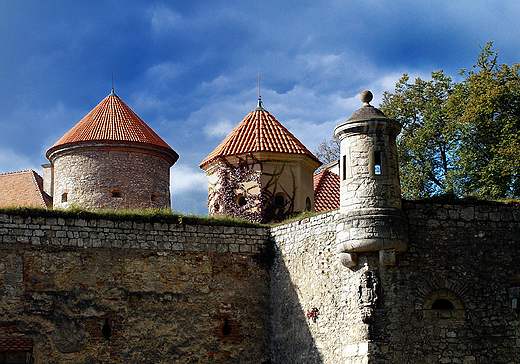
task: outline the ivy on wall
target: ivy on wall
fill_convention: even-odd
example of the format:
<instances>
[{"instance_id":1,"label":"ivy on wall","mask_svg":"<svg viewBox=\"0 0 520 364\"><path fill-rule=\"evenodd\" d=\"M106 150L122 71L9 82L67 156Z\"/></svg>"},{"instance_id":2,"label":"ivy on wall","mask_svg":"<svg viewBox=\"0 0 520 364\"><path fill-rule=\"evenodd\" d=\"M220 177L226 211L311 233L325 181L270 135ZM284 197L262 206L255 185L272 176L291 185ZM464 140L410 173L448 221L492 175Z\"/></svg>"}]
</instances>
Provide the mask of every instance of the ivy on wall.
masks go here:
<instances>
[{"instance_id":1,"label":"ivy on wall","mask_svg":"<svg viewBox=\"0 0 520 364\"><path fill-rule=\"evenodd\" d=\"M272 173L264 172L263 163L271 161L267 160L262 162L250 153L244 157L238 157L238 163L232 164L224 157L219 157L214 166L217 177L217 181L209 186L207 206L210 210L210 215L224 215L247 219L252 222L264 223L274 221L280 221L294 213L294 204L296 189L295 177L292 171L292 191L287 191L279 182L285 168L285 164L280 168L276 168ZM261 180L265 175L269 178L263 187ZM283 192L283 200L276 197Z\"/></svg>"}]
</instances>

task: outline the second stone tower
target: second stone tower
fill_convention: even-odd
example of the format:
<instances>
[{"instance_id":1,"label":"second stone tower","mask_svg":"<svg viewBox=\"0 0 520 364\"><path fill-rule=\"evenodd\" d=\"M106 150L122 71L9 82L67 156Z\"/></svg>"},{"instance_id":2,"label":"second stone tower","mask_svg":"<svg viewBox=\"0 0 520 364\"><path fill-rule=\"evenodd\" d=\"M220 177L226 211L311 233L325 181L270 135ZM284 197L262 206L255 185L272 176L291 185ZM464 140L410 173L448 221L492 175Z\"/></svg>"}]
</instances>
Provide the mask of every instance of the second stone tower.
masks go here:
<instances>
[{"instance_id":1,"label":"second stone tower","mask_svg":"<svg viewBox=\"0 0 520 364\"><path fill-rule=\"evenodd\" d=\"M373 96L370 91L364 91L361 95L361 100L364 104L347 121L335 127L335 134L341 142L340 177L340 210L344 217L343 226L338 233L338 249L343 266L352 267L357 265L357 253L379 251L381 262L385 264L392 264L395 260L395 251L404 251L407 247L407 220L401 209L401 195L396 140L402 126L396 121L388 118L379 110L370 105Z\"/></svg>"}]
</instances>

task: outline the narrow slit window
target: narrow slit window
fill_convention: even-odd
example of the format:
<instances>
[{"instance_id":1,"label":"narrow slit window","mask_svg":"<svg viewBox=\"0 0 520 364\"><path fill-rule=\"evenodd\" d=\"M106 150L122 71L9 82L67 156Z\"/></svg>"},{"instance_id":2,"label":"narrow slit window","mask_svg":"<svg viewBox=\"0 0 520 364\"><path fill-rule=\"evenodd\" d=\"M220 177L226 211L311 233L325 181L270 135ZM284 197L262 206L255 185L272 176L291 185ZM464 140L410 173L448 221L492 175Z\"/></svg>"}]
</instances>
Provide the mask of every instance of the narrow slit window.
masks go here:
<instances>
[{"instance_id":1,"label":"narrow slit window","mask_svg":"<svg viewBox=\"0 0 520 364\"><path fill-rule=\"evenodd\" d=\"M381 175L382 173L382 152L380 151L374 151L374 174L377 175Z\"/></svg>"},{"instance_id":2,"label":"narrow slit window","mask_svg":"<svg viewBox=\"0 0 520 364\"><path fill-rule=\"evenodd\" d=\"M346 173L347 169L346 166L346 155L344 155L342 161L343 178L344 181L346 178Z\"/></svg>"},{"instance_id":3,"label":"narrow slit window","mask_svg":"<svg viewBox=\"0 0 520 364\"><path fill-rule=\"evenodd\" d=\"M62 203L67 202L68 198L68 194L67 193L63 193L61 197L61 201Z\"/></svg>"},{"instance_id":4,"label":"narrow slit window","mask_svg":"<svg viewBox=\"0 0 520 364\"><path fill-rule=\"evenodd\" d=\"M121 198L122 196L122 195L121 191L112 191L112 194L111 194L113 198Z\"/></svg>"}]
</instances>

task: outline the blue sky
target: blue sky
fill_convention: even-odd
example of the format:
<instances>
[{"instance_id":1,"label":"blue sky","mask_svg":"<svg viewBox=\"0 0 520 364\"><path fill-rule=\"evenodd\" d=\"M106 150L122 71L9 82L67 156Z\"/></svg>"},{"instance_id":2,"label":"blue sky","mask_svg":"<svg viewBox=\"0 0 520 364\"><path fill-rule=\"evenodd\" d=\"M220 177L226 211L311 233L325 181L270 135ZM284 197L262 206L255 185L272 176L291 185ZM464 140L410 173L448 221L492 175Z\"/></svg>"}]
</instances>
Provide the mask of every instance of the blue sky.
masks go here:
<instances>
[{"instance_id":1,"label":"blue sky","mask_svg":"<svg viewBox=\"0 0 520 364\"><path fill-rule=\"evenodd\" d=\"M47 162L44 152L110 93L113 73L115 92L181 156L172 169L172 208L180 212L206 214L207 180L198 165L245 116L256 107L259 70L262 76L262 98L267 109L313 152L320 141L331 137L334 126L345 120L361 105L357 95L366 88L375 94L374 104L379 103L383 92L390 91L403 73L425 78L433 71L441 69L456 79L459 69L473 66L481 46L492 40L501 63L520 63L520 4L517 0L493 1L401 1L397 0L229 1L21 1L3 0L0 7L0 173L29 169L41 172L41 164Z\"/></svg>"}]
</instances>

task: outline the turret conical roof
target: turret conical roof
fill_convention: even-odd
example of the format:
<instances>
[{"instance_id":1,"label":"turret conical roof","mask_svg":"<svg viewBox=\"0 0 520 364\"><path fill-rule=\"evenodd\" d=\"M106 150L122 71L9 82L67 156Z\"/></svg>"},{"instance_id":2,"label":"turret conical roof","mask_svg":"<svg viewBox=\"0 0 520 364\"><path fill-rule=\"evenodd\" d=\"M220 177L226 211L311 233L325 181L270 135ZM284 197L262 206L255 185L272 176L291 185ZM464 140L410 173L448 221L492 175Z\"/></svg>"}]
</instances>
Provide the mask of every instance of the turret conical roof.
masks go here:
<instances>
[{"instance_id":1,"label":"turret conical roof","mask_svg":"<svg viewBox=\"0 0 520 364\"><path fill-rule=\"evenodd\" d=\"M259 99L258 107L248 114L208 157L206 157L199 167L203 169L216 158L235 155L241 155L258 152L267 152L286 153L306 155L320 164L321 163L304 145L266 110L264 109Z\"/></svg>"},{"instance_id":2,"label":"turret conical roof","mask_svg":"<svg viewBox=\"0 0 520 364\"><path fill-rule=\"evenodd\" d=\"M90 142L127 142L131 144L143 144L158 148L173 158L173 164L178 158L178 154L162 139L113 92L103 100L79 122L50 148L46 153L47 159L55 151L65 146Z\"/></svg>"}]
</instances>

